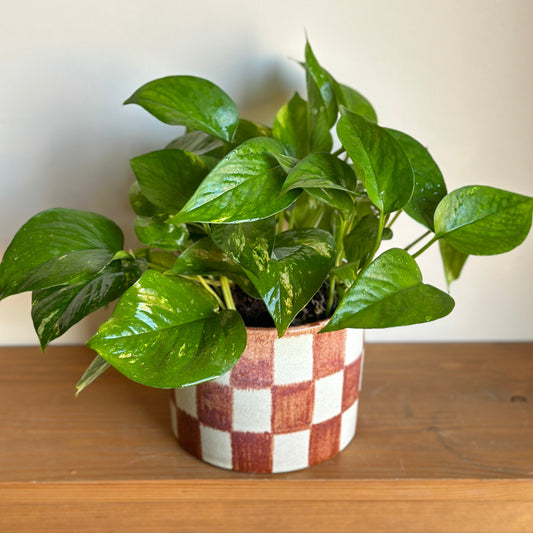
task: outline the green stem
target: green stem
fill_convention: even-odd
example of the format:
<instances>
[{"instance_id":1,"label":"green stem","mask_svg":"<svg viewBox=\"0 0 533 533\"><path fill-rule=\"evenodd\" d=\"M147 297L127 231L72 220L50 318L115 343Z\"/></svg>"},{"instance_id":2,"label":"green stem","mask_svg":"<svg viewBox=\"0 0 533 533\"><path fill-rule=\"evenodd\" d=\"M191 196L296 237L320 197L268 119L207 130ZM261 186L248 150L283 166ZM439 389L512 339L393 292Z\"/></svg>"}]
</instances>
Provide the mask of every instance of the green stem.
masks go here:
<instances>
[{"instance_id":1,"label":"green stem","mask_svg":"<svg viewBox=\"0 0 533 533\"><path fill-rule=\"evenodd\" d=\"M236 310L236 307L233 299L229 282L228 278L224 276L220 276L221 287L226 305L227 309Z\"/></svg>"},{"instance_id":2,"label":"green stem","mask_svg":"<svg viewBox=\"0 0 533 533\"><path fill-rule=\"evenodd\" d=\"M430 241L414 254L412 254L412 257L415 258L419 256L433 244L438 240L438 236L434 236Z\"/></svg>"},{"instance_id":3,"label":"green stem","mask_svg":"<svg viewBox=\"0 0 533 533\"><path fill-rule=\"evenodd\" d=\"M347 150L342 146L334 152L333 151L332 155L337 157L339 156Z\"/></svg>"},{"instance_id":4,"label":"green stem","mask_svg":"<svg viewBox=\"0 0 533 533\"><path fill-rule=\"evenodd\" d=\"M379 216L378 223L378 230L376 238L372 252L369 256L365 264L360 271L364 271L370 265L374 258L378 250L381 243L382 237L385 221L385 214L381 211Z\"/></svg>"},{"instance_id":5,"label":"green stem","mask_svg":"<svg viewBox=\"0 0 533 533\"><path fill-rule=\"evenodd\" d=\"M335 266L341 266L344 256L344 238L351 225L351 219L347 220L342 218L338 229L336 232L336 244L337 252L335 260ZM336 281L334 277L330 277L330 283L328 299L326 311L326 315L329 316L333 307L336 285Z\"/></svg>"},{"instance_id":6,"label":"green stem","mask_svg":"<svg viewBox=\"0 0 533 533\"><path fill-rule=\"evenodd\" d=\"M207 291L215 297L219 304L222 308L226 308L219 296L206 281L202 276L199 275L194 278L207 290Z\"/></svg>"},{"instance_id":7,"label":"green stem","mask_svg":"<svg viewBox=\"0 0 533 533\"><path fill-rule=\"evenodd\" d=\"M407 251L415 245L422 240L428 235L432 232L429 230L415 240L403 249L405 250L403 251Z\"/></svg>"},{"instance_id":8,"label":"green stem","mask_svg":"<svg viewBox=\"0 0 533 533\"><path fill-rule=\"evenodd\" d=\"M402 210L398 210L400 211L397 211L390 221L386 226L387 228L391 228L394 223L400 215L402 212Z\"/></svg>"}]
</instances>

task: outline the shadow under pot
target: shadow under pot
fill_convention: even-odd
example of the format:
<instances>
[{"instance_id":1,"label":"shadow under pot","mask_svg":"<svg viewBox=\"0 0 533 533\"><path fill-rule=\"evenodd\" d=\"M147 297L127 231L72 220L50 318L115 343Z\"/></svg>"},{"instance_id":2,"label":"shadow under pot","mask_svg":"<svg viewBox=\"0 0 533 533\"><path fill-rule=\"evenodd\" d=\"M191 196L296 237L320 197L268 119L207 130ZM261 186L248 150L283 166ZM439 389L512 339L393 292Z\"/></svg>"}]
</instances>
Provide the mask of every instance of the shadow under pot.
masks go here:
<instances>
[{"instance_id":1,"label":"shadow under pot","mask_svg":"<svg viewBox=\"0 0 533 533\"><path fill-rule=\"evenodd\" d=\"M222 468L251 473L277 473L299 470L329 459L347 446L355 435L364 346L364 331L351 329L318 334L326 322L289 328L283 337L279 339L275 328L247 328L248 342L244 353L231 371L216 380L195 386L172 390L171 415L173 431L182 447L190 453L206 462Z\"/></svg>"}]
</instances>

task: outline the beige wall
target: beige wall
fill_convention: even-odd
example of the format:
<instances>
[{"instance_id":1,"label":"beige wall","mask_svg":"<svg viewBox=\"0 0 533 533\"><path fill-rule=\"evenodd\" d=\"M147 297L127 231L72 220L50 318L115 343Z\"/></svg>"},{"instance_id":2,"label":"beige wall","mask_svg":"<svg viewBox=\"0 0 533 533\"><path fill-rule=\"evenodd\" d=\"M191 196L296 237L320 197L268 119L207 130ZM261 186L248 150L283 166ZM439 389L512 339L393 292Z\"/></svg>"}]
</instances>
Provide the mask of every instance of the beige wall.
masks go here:
<instances>
[{"instance_id":1,"label":"beige wall","mask_svg":"<svg viewBox=\"0 0 533 533\"><path fill-rule=\"evenodd\" d=\"M158 147L173 136L174 128L158 124L139 108L121 106L121 102L145 81L168 74L193 74L210 78L228 91L250 118L268 119L292 86L303 87L299 66L287 58L302 59L305 30L320 61L341 81L354 86L369 97L377 109L381 123L410 133L429 147L452 188L473 183L499 186L533 196L533 0L470 0L434 2L430 0L331 0L327 2L272 0L267 2L198 0L193 2L148 0L36 1L22 0L5 4L0 19L0 250L2 254L16 229L36 212L57 205L97 211L113 218L132 235L126 191L131 179L128 158ZM531 236L522 248L497 258L470 258L462 279L451 288L457 307L452 315L436 323L367 334L369 340L521 340L533 338L531 303L533 299L533 242ZM0 301L0 344L37 343L30 323L28 294ZM436 248L420 258L426 282L445 286ZM89 319L75 328L62 342L83 342L93 333L96 321ZM398 244L408 244L410 237L402 237ZM398 224L398 234L409 223Z\"/></svg>"}]
</instances>

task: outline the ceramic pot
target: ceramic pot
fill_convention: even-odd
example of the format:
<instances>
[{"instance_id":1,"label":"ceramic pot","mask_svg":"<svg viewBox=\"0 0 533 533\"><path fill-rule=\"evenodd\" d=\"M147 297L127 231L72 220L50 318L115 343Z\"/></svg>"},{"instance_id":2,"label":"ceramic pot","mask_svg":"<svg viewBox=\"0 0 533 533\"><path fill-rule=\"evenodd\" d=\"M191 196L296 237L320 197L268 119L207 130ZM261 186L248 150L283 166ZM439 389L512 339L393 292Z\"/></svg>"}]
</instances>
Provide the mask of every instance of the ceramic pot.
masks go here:
<instances>
[{"instance_id":1,"label":"ceramic pot","mask_svg":"<svg viewBox=\"0 0 533 533\"><path fill-rule=\"evenodd\" d=\"M182 447L205 462L224 468L244 472L270 473L298 470L329 459L349 444L355 434L363 352L363 330L346 330L317 334L326 323L320 323L290 328L281 339L274 328L247 328L248 340L244 353L231 371L216 380L195 386L172 390L171 411L173 431Z\"/></svg>"}]
</instances>

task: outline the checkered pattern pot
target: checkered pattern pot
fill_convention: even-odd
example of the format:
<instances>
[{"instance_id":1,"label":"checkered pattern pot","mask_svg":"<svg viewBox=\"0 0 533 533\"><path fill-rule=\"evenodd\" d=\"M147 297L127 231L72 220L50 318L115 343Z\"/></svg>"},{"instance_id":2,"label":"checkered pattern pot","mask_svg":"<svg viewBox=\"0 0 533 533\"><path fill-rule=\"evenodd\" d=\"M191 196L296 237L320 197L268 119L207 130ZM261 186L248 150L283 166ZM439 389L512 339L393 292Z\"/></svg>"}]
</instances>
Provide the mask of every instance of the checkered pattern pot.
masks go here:
<instances>
[{"instance_id":1,"label":"checkered pattern pot","mask_svg":"<svg viewBox=\"0 0 533 533\"><path fill-rule=\"evenodd\" d=\"M236 471L265 473L298 470L328 459L347 446L355 434L363 350L363 332L359 330L347 330L317 334L325 323L317 323L312 325L290 328L282 338L278 338L276 330L265 328L248 328L248 343L245 351L233 369L217 380L172 391L171 408L173 430L181 446L192 454L211 464Z\"/></svg>"}]
</instances>

